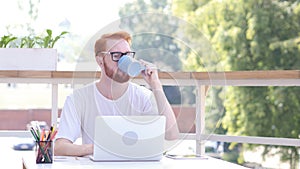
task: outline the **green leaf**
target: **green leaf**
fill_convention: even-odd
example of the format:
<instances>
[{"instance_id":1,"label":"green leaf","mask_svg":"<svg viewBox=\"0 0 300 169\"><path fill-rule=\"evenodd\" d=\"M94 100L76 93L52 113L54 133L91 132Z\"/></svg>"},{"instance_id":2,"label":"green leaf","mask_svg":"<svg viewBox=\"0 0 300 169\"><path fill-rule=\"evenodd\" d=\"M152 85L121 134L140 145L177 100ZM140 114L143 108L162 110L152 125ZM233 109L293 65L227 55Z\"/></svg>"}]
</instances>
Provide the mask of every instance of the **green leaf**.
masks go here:
<instances>
[{"instance_id":1,"label":"green leaf","mask_svg":"<svg viewBox=\"0 0 300 169\"><path fill-rule=\"evenodd\" d=\"M49 37L53 36L52 35L52 30L48 29L46 31Z\"/></svg>"}]
</instances>

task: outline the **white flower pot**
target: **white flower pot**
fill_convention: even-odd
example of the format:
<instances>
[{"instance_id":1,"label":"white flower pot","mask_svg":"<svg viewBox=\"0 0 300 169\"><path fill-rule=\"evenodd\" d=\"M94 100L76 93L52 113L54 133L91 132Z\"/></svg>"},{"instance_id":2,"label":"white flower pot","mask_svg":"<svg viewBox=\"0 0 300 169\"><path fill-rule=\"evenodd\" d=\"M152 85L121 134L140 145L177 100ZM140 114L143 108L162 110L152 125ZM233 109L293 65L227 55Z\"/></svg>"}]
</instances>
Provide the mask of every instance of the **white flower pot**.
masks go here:
<instances>
[{"instance_id":1,"label":"white flower pot","mask_svg":"<svg viewBox=\"0 0 300 169\"><path fill-rule=\"evenodd\" d=\"M52 71L56 70L57 66L57 62L58 56L57 51L56 49L48 48L0 48L0 70L48 70Z\"/></svg>"}]
</instances>

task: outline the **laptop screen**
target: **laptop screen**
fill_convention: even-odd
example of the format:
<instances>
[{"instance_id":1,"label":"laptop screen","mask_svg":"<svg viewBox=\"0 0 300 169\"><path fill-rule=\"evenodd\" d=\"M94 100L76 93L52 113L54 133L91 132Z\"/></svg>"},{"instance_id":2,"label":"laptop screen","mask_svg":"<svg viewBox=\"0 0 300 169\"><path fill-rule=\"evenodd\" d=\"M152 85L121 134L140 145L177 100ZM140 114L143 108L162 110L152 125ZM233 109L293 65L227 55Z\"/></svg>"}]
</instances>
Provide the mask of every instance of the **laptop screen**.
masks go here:
<instances>
[{"instance_id":1,"label":"laptop screen","mask_svg":"<svg viewBox=\"0 0 300 169\"><path fill-rule=\"evenodd\" d=\"M95 123L94 146L94 155L93 157L95 161L101 161L144 160L159 160L164 152L163 144L164 146L165 128L165 124L166 120L164 116L97 116Z\"/></svg>"}]
</instances>

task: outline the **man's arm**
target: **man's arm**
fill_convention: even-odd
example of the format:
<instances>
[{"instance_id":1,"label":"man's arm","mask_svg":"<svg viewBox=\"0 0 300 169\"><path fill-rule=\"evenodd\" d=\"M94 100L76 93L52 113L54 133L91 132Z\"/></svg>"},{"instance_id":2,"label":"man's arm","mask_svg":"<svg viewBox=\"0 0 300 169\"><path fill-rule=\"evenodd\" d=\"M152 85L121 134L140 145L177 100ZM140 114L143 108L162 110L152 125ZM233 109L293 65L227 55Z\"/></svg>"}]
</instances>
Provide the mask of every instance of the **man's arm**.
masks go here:
<instances>
[{"instance_id":1,"label":"man's arm","mask_svg":"<svg viewBox=\"0 0 300 169\"><path fill-rule=\"evenodd\" d=\"M159 112L166 117L166 139L171 140L177 139L179 134L176 118L172 109L166 97L162 88L162 86L159 87L161 88L156 88L152 89L153 92L157 103L158 109Z\"/></svg>"},{"instance_id":2,"label":"man's arm","mask_svg":"<svg viewBox=\"0 0 300 169\"><path fill-rule=\"evenodd\" d=\"M152 63L148 63L144 61L141 62L146 66L146 70L143 72L143 76L146 82L148 83L152 90L158 107L158 111L163 115L166 117L166 139L171 140L177 139L179 135L179 132L175 115L172 108L167 99L165 95L163 90L162 85L159 79L157 69L150 64Z\"/></svg>"},{"instance_id":3,"label":"man's arm","mask_svg":"<svg viewBox=\"0 0 300 169\"><path fill-rule=\"evenodd\" d=\"M57 135L56 138L54 148L54 153L55 155L64 156L83 156L88 155L93 153L93 145L88 144L82 145L73 144L73 141L80 136L80 122L76 112L75 105L71 96L70 96L66 99L62 112L60 122Z\"/></svg>"},{"instance_id":4,"label":"man's arm","mask_svg":"<svg viewBox=\"0 0 300 169\"><path fill-rule=\"evenodd\" d=\"M54 154L57 156L80 156L91 155L93 152L93 145L91 144L85 144L81 145L73 144L70 140L63 138L58 138L55 142L54 150Z\"/></svg>"}]
</instances>

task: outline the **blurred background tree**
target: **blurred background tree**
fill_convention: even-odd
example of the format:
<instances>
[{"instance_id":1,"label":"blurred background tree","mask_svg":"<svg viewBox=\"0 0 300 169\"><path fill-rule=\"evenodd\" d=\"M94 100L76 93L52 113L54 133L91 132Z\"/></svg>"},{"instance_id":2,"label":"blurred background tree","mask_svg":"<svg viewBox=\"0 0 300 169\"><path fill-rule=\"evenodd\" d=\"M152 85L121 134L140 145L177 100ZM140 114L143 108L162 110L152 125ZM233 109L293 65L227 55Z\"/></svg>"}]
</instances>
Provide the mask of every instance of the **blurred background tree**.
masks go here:
<instances>
[{"instance_id":1,"label":"blurred background tree","mask_svg":"<svg viewBox=\"0 0 300 169\"><path fill-rule=\"evenodd\" d=\"M153 63L157 65L160 71L180 71L182 66L179 56L180 49L172 35L178 30L176 26L177 20L171 16L164 15L162 14L170 12L170 4L167 3L167 0L152 0L150 1L136 0L126 4L120 9L119 14L121 18L121 27L126 30L131 32L133 37L132 44L132 48L136 53L137 59L142 59ZM182 104L179 84L178 86L162 86L165 92L170 103L175 104ZM141 13L136 13L138 11Z\"/></svg>"},{"instance_id":2,"label":"blurred background tree","mask_svg":"<svg viewBox=\"0 0 300 169\"><path fill-rule=\"evenodd\" d=\"M177 16L181 17L195 25L211 42L218 54L221 62L224 63L224 70L236 71L243 70L274 70L299 69L300 65L300 45L299 41L300 23L300 2L295 0L291 1L273 0L255 0L251 1L233 0L222 1L208 0L197 0L189 1L175 0L173 6L173 10ZM221 125L225 127L225 131L229 134L294 138L299 138L300 130L300 118L299 109L300 91L299 87L228 87L226 98L222 97L219 98L225 99L221 103L225 103L226 110ZM281 161L289 161L291 168L296 168L299 157L297 147L280 147L277 153L281 154ZM273 146L266 145L264 155L268 154ZM205 64L206 67L215 66L212 64ZM188 35L192 32L186 32ZM239 161L242 162L242 156Z\"/></svg>"}]
</instances>

